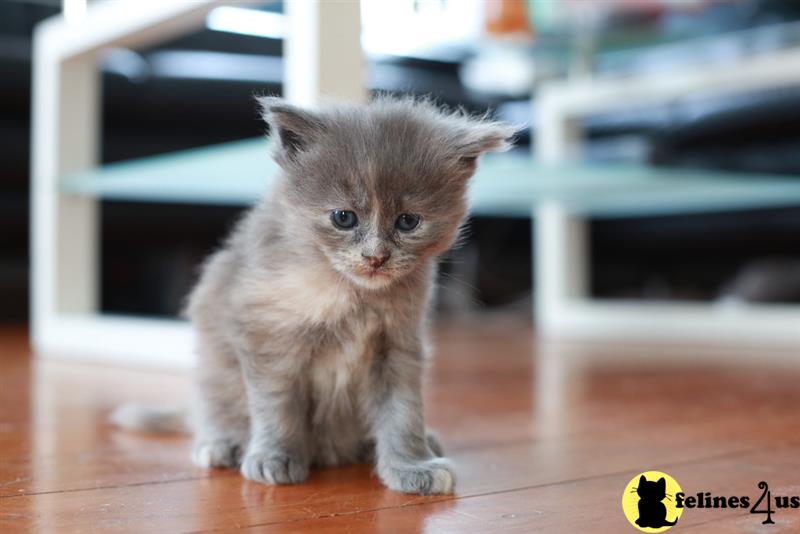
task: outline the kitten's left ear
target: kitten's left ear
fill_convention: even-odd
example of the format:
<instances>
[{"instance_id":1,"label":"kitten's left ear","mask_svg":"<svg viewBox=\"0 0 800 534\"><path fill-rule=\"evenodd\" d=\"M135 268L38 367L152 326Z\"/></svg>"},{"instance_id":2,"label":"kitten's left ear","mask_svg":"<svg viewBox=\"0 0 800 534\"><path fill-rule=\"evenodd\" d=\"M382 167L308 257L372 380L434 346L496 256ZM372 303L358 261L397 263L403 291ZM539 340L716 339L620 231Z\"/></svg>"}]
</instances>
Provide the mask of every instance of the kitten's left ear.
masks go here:
<instances>
[{"instance_id":1,"label":"kitten's left ear","mask_svg":"<svg viewBox=\"0 0 800 534\"><path fill-rule=\"evenodd\" d=\"M458 154L461 162L474 170L478 156L488 152L501 152L512 148L512 139L517 130L510 125L497 122L472 122L463 133L458 146Z\"/></svg>"},{"instance_id":2,"label":"kitten's left ear","mask_svg":"<svg viewBox=\"0 0 800 534\"><path fill-rule=\"evenodd\" d=\"M289 104L282 99L275 97L258 97L258 102L261 108L262 117L269 126L270 136L278 138L274 150L274 156L279 164L294 162L299 154L308 149L311 144L315 142L324 130L324 126L321 119L314 113Z\"/></svg>"},{"instance_id":3,"label":"kitten's left ear","mask_svg":"<svg viewBox=\"0 0 800 534\"><path fill-rule=\"evenodd\" d=\"M661 490L665 490L666 488L666 481L664 477L662 477L657 481L657 485Z\"/></svg>"}]
</instances>

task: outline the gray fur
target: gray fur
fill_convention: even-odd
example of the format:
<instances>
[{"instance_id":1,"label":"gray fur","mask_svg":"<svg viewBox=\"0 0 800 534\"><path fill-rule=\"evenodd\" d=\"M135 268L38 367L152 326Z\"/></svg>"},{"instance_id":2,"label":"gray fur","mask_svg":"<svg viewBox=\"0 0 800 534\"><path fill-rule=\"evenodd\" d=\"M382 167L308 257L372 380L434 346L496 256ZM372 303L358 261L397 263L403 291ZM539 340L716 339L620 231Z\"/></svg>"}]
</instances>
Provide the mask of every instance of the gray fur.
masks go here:
<instances>
[{"instance_id":1,"label":"gray fur","mask_svg":"<svg viewBox=\"0 0 800 534\"><path fill-rule=\"evenodd\" d=\"M374 459L380 479L392 490L423 494L452 492L455 479L451 464L441 456L441 445L425 429L421 391L427 351L425 323L437 258L453 244L466 213L465 190L481 153L506 149L512 130L507 126L457 113L445 113L427 101L381 98L365 105L336 104L318 111L301 110L275 98L259 99L271 131L273 156L283 170L273 191L242 218L223 247L205 262L200 280L190 297L188 311L199 341L194 460L200 466L239 466L246 479L273 484L304 482L312 465L328 466ZM345 231L333 226L330 213L338 209L352 210L360 217L357 228ZM422 215L420 227L401 234L393 225L402 212ZM372 277L362 255L390 253L388 262Z\"/></svg>"}]
</instances>

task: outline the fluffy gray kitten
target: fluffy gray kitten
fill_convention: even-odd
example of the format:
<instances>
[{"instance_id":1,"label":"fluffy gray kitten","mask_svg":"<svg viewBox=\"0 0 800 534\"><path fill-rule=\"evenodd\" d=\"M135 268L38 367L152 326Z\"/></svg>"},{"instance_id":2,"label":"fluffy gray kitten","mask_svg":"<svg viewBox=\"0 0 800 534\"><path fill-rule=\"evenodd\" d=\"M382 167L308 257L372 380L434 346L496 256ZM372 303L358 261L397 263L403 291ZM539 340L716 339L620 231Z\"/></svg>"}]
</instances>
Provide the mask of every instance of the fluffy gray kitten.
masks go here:
<instances>
[{"instance_id":1,"label":"fluffy gray kitten","mask_svg":"<svg viewBox=\"0 0 800 534\"><path fill-rule=\"evenodd\" d=\"M425 323L438 257L452 245L467 212L466 187L482 152L505 150L513 130L506 125L443 111L427 101L381 98L364 105L338 104L316 111L297 108L277 98L259 99L271 132L273 156L282 170L271 193L244 216L221 249L206 260L200 280L190 297L188 311L198 339L197 399L195 403L193 462L202 467L236 467L250 480L271 484L300 483L307 478L310 466L330 466L359 461L375 461L380 478L390 489L419 494L450 493L454 485L453 468L424 424L422 386L427 350Z\"/></svg>"}]
</instances>

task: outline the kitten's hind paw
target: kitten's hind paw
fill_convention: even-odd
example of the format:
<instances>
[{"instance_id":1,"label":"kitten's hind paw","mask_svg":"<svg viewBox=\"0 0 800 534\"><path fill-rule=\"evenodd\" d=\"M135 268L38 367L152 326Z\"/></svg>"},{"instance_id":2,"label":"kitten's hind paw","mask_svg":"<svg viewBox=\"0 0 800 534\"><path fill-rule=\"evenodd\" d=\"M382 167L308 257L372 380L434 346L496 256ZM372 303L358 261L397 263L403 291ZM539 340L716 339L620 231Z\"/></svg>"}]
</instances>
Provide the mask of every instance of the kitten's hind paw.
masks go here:
<instances>
[{"instance_id":1,"label":"kitten's hind paw","mask_svg":"<svg viewBox=\"0 0 800 534\"><path fill-rule=\"evenodd\" d=\"M193 447L192 456L192 461L196 466L204 468L235 467L239 465L243 450L242 446L233 440L225 439L219 439L215 440L204 440L196 442Z\"/></svg>"},{"instance_id":2,"label":"kitten's hind paw","mask_svg":"<svg viewBox=\"0 0 800 534\"><path fill-rule=\"evenodd\" d=\"M455 484L455 475L451 462L445 458L435 458L417 463L396 466L381 470L381 478L390 489L407 493L424 495L453 493Z\"/></svg>"},{"instance_id":3,"label":"kitten's hind paw","mask_svg":"<svg viewBox=\"0 0 800 534\"><path fill-rule=\"evenodd\" d=\"M255 451L247 454L241 466L241 472L244 477L252 481L268 484L294 484L303 482L307 479L309 470L309 462L288 454L276 453L269 451Z\"/></svg>"}]
</instances>

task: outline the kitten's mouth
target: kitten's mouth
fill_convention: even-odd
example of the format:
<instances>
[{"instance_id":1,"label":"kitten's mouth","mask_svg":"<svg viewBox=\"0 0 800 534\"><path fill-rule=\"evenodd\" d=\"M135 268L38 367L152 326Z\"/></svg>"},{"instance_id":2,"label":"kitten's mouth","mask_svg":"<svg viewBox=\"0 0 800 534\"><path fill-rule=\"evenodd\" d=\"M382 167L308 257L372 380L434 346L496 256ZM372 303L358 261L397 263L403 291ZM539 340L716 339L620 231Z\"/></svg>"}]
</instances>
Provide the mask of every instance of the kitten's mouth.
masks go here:
<instances>
[{"instance_id":1,"label":"kitten's mouth","mask_svg":"<svg viewBox=\"0 0 800 534\"><path fill-rule=\"evenodd\" d=\"M372 268L370 269L366 269L359 273L362 276L369 278L388 278L392 276L386 269L380 268Z\"/></svg>"},{"instance_id":2,"label":"kitten's mouth","mask_svg":"<svg viewBox=\"0 0 800 534\"><path fill-rule=\"evenodd\" d=\"M387 285L395 278L394 270L383 267L373 268L363 267L359 267L352 270L352 277L359 285L363 285L366 287L383 287Z\"/></svg>"}]
</instances>

